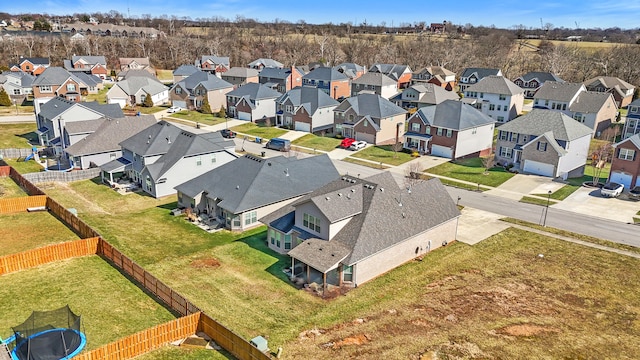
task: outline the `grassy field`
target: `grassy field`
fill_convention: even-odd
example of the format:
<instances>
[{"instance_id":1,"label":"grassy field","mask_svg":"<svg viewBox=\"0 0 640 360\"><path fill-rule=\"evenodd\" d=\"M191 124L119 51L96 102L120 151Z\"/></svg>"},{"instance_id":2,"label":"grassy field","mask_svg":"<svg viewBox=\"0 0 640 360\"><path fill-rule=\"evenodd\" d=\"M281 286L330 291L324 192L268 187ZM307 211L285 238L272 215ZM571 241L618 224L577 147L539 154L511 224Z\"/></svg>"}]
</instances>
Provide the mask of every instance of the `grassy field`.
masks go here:
<instances>
[{"instance_id":1,"label":"grassy field","mask_svg":"<svg viewBox=\"0 0 640 360\"><path fill-rule=\"evenodd\" d=\"M37 135L35 134L36 126L35 122L33 123L5 124L0 124L0 148L30 148L33 143L37 142Z\"/></svg>"},{"instance_id":2,"label":"grassy field","mask_svg":"<svg viewBox=\"0 0 640 360\"><path fill-rule=\"evenodd\" d=\"M16 183L8 176L2 176L0 179L0 198L11 198L27 196L26 192Z\"/></svg>"},{"instance_id":3,"label":"grassy field","mask_svg":"<svg viewBox=\"0 0 640 360\"><path fill-rule=\"evenodd\" d=\"M176 318L170 312L158 304L106 262L96 255L62 261L15 273L3 275L0 279L0 302L4 305L0 306L0 336L6 339L11 333L10 327L20 324L29 316L32 310L50 310L69 305L74 312L82 316L82 329L87 337L87 348L92 349L139 331Z\"/></svg>"},{"instance_id":4,"label":"grassy field","mask_svg":"<svg viewBox=\"0 0 640 360\"><path fill-rule=\"evenodd\" d=\"M156 69L157 76L158 80L163 81L173 81L173 70Z\"/></svg>"},{"instance_id":5,"label":"grassy field","mask_svg":"<svg viewBox=\"0 0 640 360\"><path fill-rule=\"evenodd\" d=\"M38 163L34 160L24 161L17 161L17 159L3 159L7 164L13 167L20 173L22 174L45 171L44 170L43 166Z\"/></svg>"},{"instance_id":6,"label":"grassy field","mask_svg":"<svg viewBox=\"0 0 640 360\"><path fill-rule=\"evenodd\" d=\"M515 175L505 170L501 167L495 167L489 170L488 174L485 174L485 169L479 158L472 158L455 162L448 162L428 169L428 172L437 175L445 176L478 184L496 187L508 180Z\"/></svg>"},{"instance_id":7,"label":"grassy field","mask_svg":"<svg viewBox=\"0 0 640 360\"><path fill-rule=\"evenodd\" d=\"M561 188L551 194L550 197L551 199L561 201L565 199L570 195L574 193L575 191L581 187L582 181L578 184L572 183L565 185ZM536 194L534 195L545 197L547 197L547 194Z\"/></svg>"},{"instance_id":8,"label":"grassy field","mask_svg":"<svg viewBox=\"0 0 640 360\"><path fill-rule=\"evenodd\" d=\"M523 196L519 201L524 203L528 203L537 205L546 206L547 202L546 195L540 195L538 196L543 196L546 198L542 199L541 199L529 196ZM552 205L557 203L557 201L551 200L549 200L549 205Z\"/></svg>"},{"instance_id":9,"label":"grassy field","mask_svg":"<svg viewBox=\"0 0 640 360\"><path fill-rule=\"evenodd\" d=\"M368 161L360 160L356 158L352 157L348 157L343 159L342 160L342 161L360 165L369 167L377 169L386 169L390 168L389 166L385 166L384 164L377 163L373 163Z\"/></svg>"},{"instance_id":10,"label":"grassy field","mask_svg":"<svg viewBox=\"0 0 640 360\"><path fill-rule=\"evenodd\" d=\"M593 181L595 169L591 166L585 166L584 176L576 178L571 178L566 181L571 185L576 186L581 186L585 182L589 182ZM599 182L604 183L606 182L609 176L611 165L610 163L607 163L603 169L600 172L598 179Z\"/></svg>"},{"instance_id":11,"label":"grassy field","mask_svg":"<svg viewBox=\"0 0 640 360\"><path fill-rule=\"evenodd\" d=\"M107 103L107 99L106 94L112 86L113 85L105 85L104 87L95 94L87 94L84 99L84 101L90 102L92 101L96 101L102 104L106 104Z\"/></svg>"},{"instance_id":12,"label":"grassy field","mask_svg":"<svg viewBox=\"0 0 640 360\"><path fill-rule=\"evenodd\" d=\"M17 107L17 115L33 115L34 113L34 106L30 105L27 106L19 105ZM7 116L16 115L16 106L0 106L0 116Z\"/></svg>"},{"instance_id":13,"label":"grassy field","mask_svg":"<svg viewBox=\"0 0 640 360\"><path fill-rule=\"evenodd\" d=\"M0 256L6 255L32 249L43 246L68 241L77 240L78 236L69 229L48 212L35 212L31 213L23 213L0 215L0 229L2 229L2 236L0 236Z\"/></svg>"},{"instance_id":14,"label":"grassy field","mask_svg":"<svg viewBox=\"0 0 640 360\"><path fill-rule=\"evenodd\" d=\"M230 129L239 133L268 139L280 137L288 131L280 128L261 126L254 123L249 122L246 124L244 124L233 127Z\"/></svg>"},{"instance_id":15,"label":"grassy field","mask_svg":"<svg viewBox=\"0 0 640 360\"><path fill-rule=\"evenodd\" d=\"M573 47L584 50L589 50L594 52L598 50L607 49L621 45L618 43L602 42L598 42L578 41L574 42L557 40L550 40L550 42L557 46L561 45L569 48ZM535 46L538 46L542 40L533 39L531 40L527 40L527 42Z\"/></svg>"},{"instance_id":16,"label":"grassy field","mask_svg":"<svg viewBox=\"0 0 640 360\"><path fill-rule=\"evenodd\" d=\"M114 193L89 181L70 184L68 189L51 188L44 190L64 204L74 203L83 218L117 247L222 323L249 340L258 335L268 336L270 348L284 347L283 359L370 358L407 359L435 351L445 358L501 358L574 358L587 353L596 357L633 358L639 348L640 341L637 317L640 305L634 286L640 279L639 260L596 250L514 229L510 229L472 247L457 242L429 254L421 261L414 261L330 301L322 300L290 285L281 269L290 265L288 258L270 251L266 245L264 227L240 235L223 231L209 235L168 212L175 205L161 200L159 204L142 197L132 198L124 204L108 204ZM206 356L200 352L188 352L167 348L149 355L144 359L200 359ZM544 260L536 257L543 252ZM97 199L88 203L84 199Z\"/></svg>"},{"instance_id":17,"label":"grassy field","mask_svg":"<svg viewBox=\"0 0 640 360\"><path fill-rule=\"evenodd\" d=\"M325 151L329 152L333 150L339 146L342 140L330 137L324 137L318 136L310 134L304 136L293 141L292 144L313 149Z\"/></svg>"},{"instance_id":18,"label":"grassy field","mask_svg":"<svg viewBox=\"0 0 640 360\"><path fill-rule=\"evenodd\" d=\"M214 125L224 123L226 119L215 116L212 114L207 114L196 111L190 111L182 110L184 111L168 115L171 117L196 122L207 125Z\"/></svg>"},{"instance_id":19,"label":"grassy field","mask_svg":"<svg viewBox=\"0 0 640 360\"><path fill-rule=\"evenodd\" d=\"M401 151L394 152L390 146L371 146L357 152L352 155L352 157L359 158L372 161L395 166L400 165L413 159L412 155Z\"/></svg>"}]
</instances>

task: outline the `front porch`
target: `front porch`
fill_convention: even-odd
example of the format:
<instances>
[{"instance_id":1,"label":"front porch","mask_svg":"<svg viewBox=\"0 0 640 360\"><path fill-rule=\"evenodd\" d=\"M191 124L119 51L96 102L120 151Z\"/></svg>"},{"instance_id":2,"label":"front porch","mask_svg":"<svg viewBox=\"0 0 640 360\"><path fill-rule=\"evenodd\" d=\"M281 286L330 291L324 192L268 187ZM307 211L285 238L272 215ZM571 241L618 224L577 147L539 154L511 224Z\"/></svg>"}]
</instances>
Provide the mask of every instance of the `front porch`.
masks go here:
<instances>
[{"instance_id":1,"label":"front porch","mask_svg":"<svg viewBox=\"0 0 640 360\"><path fill-rule=\"evenodd\" d=\"M431 135L423 134L412 132L408 132L404 134L405 140L403 146L407 149L414 149L420 153L424 155L429 153L429 143L431 139Z\"/></svg>"}]
</instances>

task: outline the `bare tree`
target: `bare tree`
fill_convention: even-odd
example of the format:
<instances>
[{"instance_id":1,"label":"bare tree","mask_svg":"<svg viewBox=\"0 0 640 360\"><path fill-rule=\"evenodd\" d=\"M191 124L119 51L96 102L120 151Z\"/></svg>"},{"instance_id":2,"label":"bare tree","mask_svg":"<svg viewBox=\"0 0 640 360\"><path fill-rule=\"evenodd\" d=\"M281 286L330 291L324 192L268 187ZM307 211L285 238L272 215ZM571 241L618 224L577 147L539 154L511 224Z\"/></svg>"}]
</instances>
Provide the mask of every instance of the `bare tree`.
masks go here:
<instances>
[{"instance_id":1,"label":"bare tree","mask_svg":"<svg viewBox=\"0 0 640 360\"><path fill-rule=\"evenodd\" d=\"M406 188L410 188L423 181L422 174L423 169L420 163L416 161L412 161L407 165L406 172L404 181Z\"/></svg>"},{"instance_id":2,"label":"bare tree","mask_svg":"<svg viewBox=\"0 0 640 360\"><path fill-rule=\"evenodd\" d=\"M490 169L494 168L495 162L495 153L491 152L490 154L484 157L481 157L482 164L485 169L484 174L488 176Z\"/></svg>"}]
</instances>

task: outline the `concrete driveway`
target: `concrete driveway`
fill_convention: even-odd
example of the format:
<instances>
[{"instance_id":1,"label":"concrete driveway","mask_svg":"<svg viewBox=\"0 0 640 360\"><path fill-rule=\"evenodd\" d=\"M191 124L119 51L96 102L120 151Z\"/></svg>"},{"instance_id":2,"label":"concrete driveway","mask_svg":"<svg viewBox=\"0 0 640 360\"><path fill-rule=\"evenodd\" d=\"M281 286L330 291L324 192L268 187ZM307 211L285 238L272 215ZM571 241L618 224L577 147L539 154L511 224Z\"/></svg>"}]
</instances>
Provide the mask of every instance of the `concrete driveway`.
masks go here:
<instances>
[{"instance_id":1,"label":"concrete driveway","mask_svg":"<svg viewBox=\"0 0 640 360\"><path fill-rule=\"evenodd\" d=\"M626 223L633 222L633 217L640 209L640 202L625 200L623 197L619 198L605 198L600 196L599 189L581 187L576 191L560 203L552 205L551 207L574 212L582 214L589 215Z\"/></svg>"},{"instance_id":2,"label":"concrete driveway","mask_svg":"<svg viewBox=\"0 0 640 360\"><path fill-rule=\"evenodd\" d=\"M459 220L457 231L457 240L466 244L473 245L510 227L510 224L498 220L504 216L493 213L468 207L466 207L461 211L462 215Z\"/></svg>"},{"instance_id":3,"label":"concrete driveway","mask_svg":"<svg viewBox=\"0 0 640 360\"><path fill-rule=\"evenodd\" d=\"M495 189L489 190L485 193L508 198L515 200L520 200L523 196L533 194L547 194L549 191L554 192L564 186L564 184L559 182L554 182L552 178L534 175L524 174L517 174L505 182Z\"/></svg>"}]
</instances>

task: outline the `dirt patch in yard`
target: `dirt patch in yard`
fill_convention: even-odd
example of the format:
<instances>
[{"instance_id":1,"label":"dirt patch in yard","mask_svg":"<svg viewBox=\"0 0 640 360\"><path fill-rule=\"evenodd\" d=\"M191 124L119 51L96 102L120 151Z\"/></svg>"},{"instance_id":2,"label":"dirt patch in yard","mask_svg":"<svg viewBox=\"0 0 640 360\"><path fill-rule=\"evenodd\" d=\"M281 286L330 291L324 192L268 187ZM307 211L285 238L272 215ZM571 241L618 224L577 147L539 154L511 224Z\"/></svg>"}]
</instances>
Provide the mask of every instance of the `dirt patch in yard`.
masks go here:
<instances>
[{"instance_id":1,"label":"dirt patch in yard","mask_svg":"<svg viewBox=\"0 0 640 360\"><path fill-rule=\"evenodd\" d=\"M497 333L503 334L511 336L522 337L528 337L546 333L556 333L559 331L554 328L540 325L530 324L519 324L505 327L498 330Z\"/></svg>"},{"instance_id":2,"label":"dirt patch in yard","mask_svg":"<svg viewBox=\"0 0 640 360\"><path fill-rule=\"evenodd\" d=\"M195 260L190 263L190 266L197 269L208 268L216 268L220 267L220 263L217 259L213 258L208 258L204 259L201 259Z\"/></svg>"}]
</instances>

